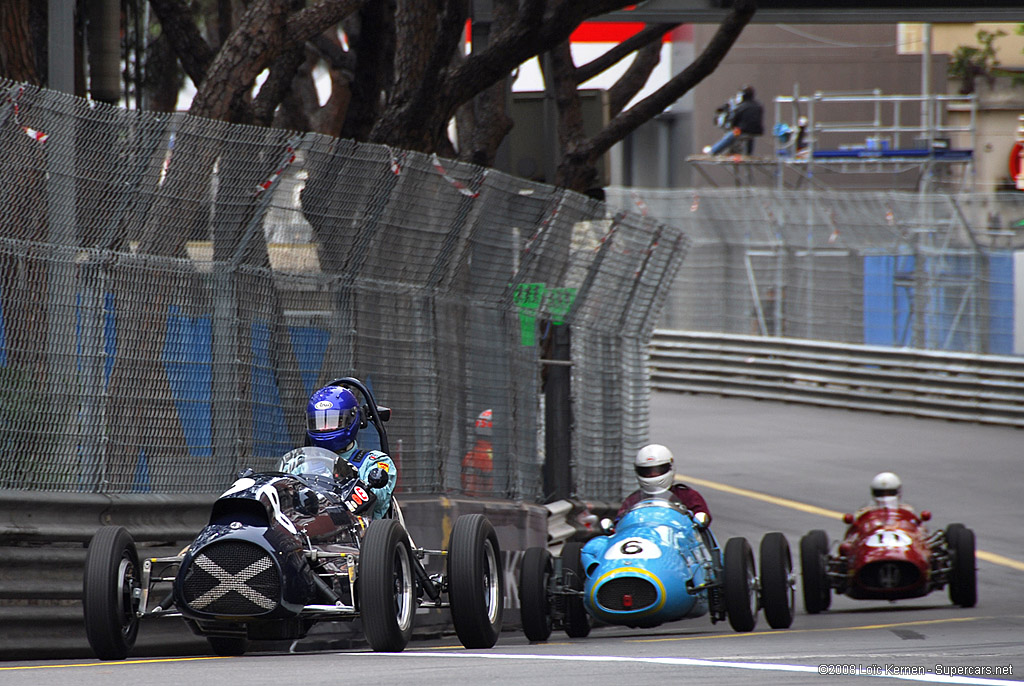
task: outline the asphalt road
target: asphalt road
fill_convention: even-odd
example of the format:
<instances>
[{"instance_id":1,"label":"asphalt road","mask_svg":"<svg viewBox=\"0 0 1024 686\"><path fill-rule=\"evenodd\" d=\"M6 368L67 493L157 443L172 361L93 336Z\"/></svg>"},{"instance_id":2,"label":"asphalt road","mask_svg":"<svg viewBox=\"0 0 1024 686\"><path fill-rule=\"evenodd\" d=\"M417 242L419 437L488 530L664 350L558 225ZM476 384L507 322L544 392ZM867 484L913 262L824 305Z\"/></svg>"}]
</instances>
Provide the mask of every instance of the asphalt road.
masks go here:
<instances>
[{"instance_id":1,"label":"asphalt road","mask_svg":"<svg viewBox=\"0 0 1024 686\"><path fill-rule=\"evenodd\" d=\"M651 403L651 439L669 445L676 454L679 471L706 496L714 517L712 528L720 542L743 535L756 547L765 532L782 531L789 539L796 560L799 537L812 528L823 528L837 538L844 528L838 517L867 501L869 480L877 471L893 470L903 478L905 502L933 512L932 526L939 528L957 520L976 530L978 550L979 602L975 608L952 607L945 592L896 603L834 599L829 612L808 616L801 607L790 630L770 630L763 618L751 634L735 634L726 623L712 625L706 617L640 630L601 626L585 640L554 634L549 642L530 645L520 633L505 632L491 651L465 651L454 638L414 641L402 655L373 654L363 650L298 654L252 654L239 658L174 658L109 663L81 660L0 663L0 685L57 684L67 681L94 686L134 682L279 684L410 683L427 686L463 683L616 685L649 683L784 684L861 683L878 675L919 683L1000 684L1024 682L1024 539L1020 490L1024 482L1024 430L743 400L658 393ZM990 674L956 674L975 668Z\"/></svg>"}]
</instances>

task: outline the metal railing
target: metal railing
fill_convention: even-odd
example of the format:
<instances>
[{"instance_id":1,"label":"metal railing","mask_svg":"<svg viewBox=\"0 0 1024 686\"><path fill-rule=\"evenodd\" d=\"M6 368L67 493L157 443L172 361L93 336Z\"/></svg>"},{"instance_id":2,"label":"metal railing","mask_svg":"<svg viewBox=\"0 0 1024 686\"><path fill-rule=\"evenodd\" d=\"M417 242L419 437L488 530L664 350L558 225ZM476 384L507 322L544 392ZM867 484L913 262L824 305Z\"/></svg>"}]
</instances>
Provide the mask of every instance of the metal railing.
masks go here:
<instances>
[{"instance_id":1,"label":"metal railing","mask_svg":"<svg viewBox=\"0 0 1024 686\"><path fill-rule=\"evenodd\" d=\"M655 330L650 347L651 384L653 389L757 398L881 412L1024 427L1024 357L940 352L795 339L679 331L661 329Z\"/></svg>"}]
</instances>

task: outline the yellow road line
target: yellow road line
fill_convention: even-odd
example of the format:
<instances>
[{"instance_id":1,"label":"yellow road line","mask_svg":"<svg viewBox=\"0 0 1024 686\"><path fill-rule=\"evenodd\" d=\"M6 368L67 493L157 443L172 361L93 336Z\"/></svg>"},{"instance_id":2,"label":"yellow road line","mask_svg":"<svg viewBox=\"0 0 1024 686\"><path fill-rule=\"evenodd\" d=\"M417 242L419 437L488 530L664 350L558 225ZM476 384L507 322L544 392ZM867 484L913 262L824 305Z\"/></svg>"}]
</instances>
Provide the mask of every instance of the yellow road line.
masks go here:
<instances>
[{"instance_id":1,"label":"yellow road line","mask_svg":"<svg viewBox=\"0 0 1024 686\"><path fill-rule=\"evenodd\" d=\"M677 474L676 478L682 482L773 504L795 510L839 520L843 519L843 513L784 498L777 497L700 478ZM1019 561L1005 556L981 550L976 550L976 557L987 562L1024 572L1024 562Z\"/></svg>"},{"instance_id":2,"label":"yellow road line","mask_svg":"<svg viewBox=\"0 0 1024 686\"><path fill-rule=\"evenodd\" d=\"M684 482L765 502L812 514L815 514L842 521L843 513L783 498L773 496L716 482L678 474L676 478Z\"/></svg>"},{"instance_id":3,"label":"yellow road line","mask_svg":"<svg viewBox=\"0 0 1024 686\"><path fill-rule=\"evenodd\" d=\"M180 662L206 660L228 659L226 657L218 656L206 656L202 657L166 658L114 661L68 664L46 665L32 665L8 667L0 667L0 671L30 670L37 669L55 669L70 668L93 667L102 667L143 664L169 662Z\"/></svg>"},{"instance_id":4,"label":"yellow road line","mask_svg":"<svg viewBox=\"0 0 1024 686\"><path fill-rule=\"evenodd\" d=\"M976 557L991 563L1008 567L1020 571L1024 571L1024 563L1001 555L979 550L976 553Z\"/></svg>"},{"instance_id":5,"label":"yellow road line","mask_svg":"<svg viewBox=\"0 0 1024 686\"><path fill-rule=\"evenodd\" d=\"M655 642L716 639L727 638L738 638L748 636L786 636L796 633L815 633L849 631L888 629L903 627L947 623L976 621L982 619L991 619L995 617L972 617L929 620L920 620L894 623L810 629L792 629L755 632L740 632L724 634L716 634L696 636L623 639L627 642Z\"/></svg>"}]
</instances>

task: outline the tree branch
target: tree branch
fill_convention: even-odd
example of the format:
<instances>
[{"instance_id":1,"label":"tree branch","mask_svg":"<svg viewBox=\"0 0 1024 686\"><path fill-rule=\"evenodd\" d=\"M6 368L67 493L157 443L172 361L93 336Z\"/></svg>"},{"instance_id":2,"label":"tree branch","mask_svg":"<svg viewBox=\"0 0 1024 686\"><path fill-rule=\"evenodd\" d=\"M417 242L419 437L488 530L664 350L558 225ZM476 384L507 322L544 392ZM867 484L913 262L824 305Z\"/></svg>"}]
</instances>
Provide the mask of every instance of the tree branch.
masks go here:
<instances>
[{"instance_id":1,"label":"tree branch","mask_svg":"<svg viewBox=\"0 0 1024 686\"><path fill-rule=\"evenodd\" d=\"M671 79L655 92L632 107L616 116L600 134L592 139L589 154L594 160L642 124L657 115L694 87L715 70L756 12L757 0L735 0L733 7L703 51L688 67Z\"/></svg>"},{"instance_id":2,"label":"tree branch","mask_svg":"<svg viewBox=\"0 0 1024 686\"><path fill-rule=\"evenodd\" d=\"M359 10L366 4L369 0L323 0L314 5L301 10L295 13L288 18L286 26L286 42L303 43L314 38L329 27L337 24L350 15Z\"/></svg>"},{"instance_id":3,"label":"tree branch","mask_svg":"<svg viewBox=\"0 0 1024 686\"><path fill-rule=\"evenodd\" d=\"M676 23L674 24L663 24L649 25L635 35L620 43L592 61L577 68L577 75L578 83L582 83L605 71L635 51L656 41L660 44L661 39L666 33L681 25Z\"/></svg>"},{"instance_id":4,"label":"tree branch","mask_svg":"<svg viewBox=\"0 0 1024 686\"><path fill-rule=\"evenodd\" d=\"M626 71L608 90L608 95L610 116L614 118L623 110L628 103L645 85L653 70L660 63L661 49L661 42L652 42L638 50L635 58Z\"/></svg>"},{"instance_id":5,"label":"tree branch","mask_svg":"<svg viewBox=\"0 0 1024 686\"><path fill-rule=\"evenodd\" d=\"M148 0L159 20L163 36L169 40L185 72L197 87L201 84L215 56L214 52L203 38L184 0Z\"/></svg>"}]
</instances>

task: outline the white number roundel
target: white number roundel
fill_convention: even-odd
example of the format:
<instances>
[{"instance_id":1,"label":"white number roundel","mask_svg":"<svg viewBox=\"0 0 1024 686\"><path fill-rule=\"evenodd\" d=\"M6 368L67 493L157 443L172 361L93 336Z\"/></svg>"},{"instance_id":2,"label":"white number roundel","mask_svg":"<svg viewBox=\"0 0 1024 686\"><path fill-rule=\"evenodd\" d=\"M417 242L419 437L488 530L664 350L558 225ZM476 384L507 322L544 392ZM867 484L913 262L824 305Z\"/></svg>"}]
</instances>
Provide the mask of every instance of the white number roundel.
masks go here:
<instances>
[{"instance_id":1,"label":"white number roundel","mask_svg":"<svg viewBox=\"0 0 1024 686\"><path fill-rule=\"evenodd\" d=\"M888 548L896 548L909 547L912 543L912 539L904 532L896 530L884 530L873 533L865 540L864 544L869 547Z\"/></svg>"},{"instance_id":2,"label":"white number roundel","mask_svg":"<svg viewBox=\"0 0 1024 686\"><path fill-rule=\"evenodd\" d=\"M605 559L613 560L624 559L650 559L660 557L661 553L660 547L655 543L646 539L633 537L615 543L609 546L604 555Z\"/></svg>"}]
</instances>

